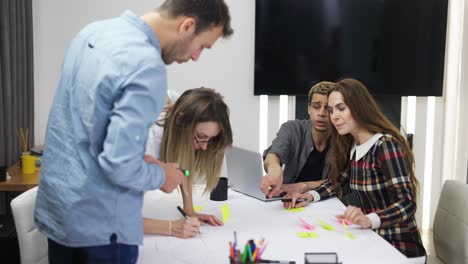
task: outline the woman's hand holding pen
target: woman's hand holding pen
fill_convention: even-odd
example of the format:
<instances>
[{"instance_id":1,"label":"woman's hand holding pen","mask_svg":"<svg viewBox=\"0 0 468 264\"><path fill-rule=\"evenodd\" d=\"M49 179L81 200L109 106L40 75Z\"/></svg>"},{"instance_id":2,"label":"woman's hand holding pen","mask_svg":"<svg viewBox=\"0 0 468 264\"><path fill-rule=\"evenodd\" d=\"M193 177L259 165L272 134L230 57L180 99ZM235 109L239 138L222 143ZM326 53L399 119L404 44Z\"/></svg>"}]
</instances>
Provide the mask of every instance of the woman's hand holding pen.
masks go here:
<instances>
[{"instance_id":1,"label":"woman's hand holding pen","mask_svg":"<svg viewBox=\"0 0 468 264\"><path fill-rule=\"evenodd\" d=\"M207 223L213 226L223 226L224 224L222 221L215 216L214 215L210 215L197 213L193 213L192 216L205 223Z\"/></svg>"},{"instance_id":2,"label":"woman's hand holding pen","mask_svg":"<svg viewBox=\"0 0 468 264\"><path fill-rule=\"evenodd\" d=\"M310 193L303 193L305 194L297 193L287 193L283 198L283 206L288 209L301 207L305 207L308 203L312 202L314 198L313 197Z\"/></svg>"},{"instance_id":3,"label":"woman's hand holding pen","mask_svg":"<svg viewBox=\"0 0 468 264\"><path fill-rule=\"evenodd\" d=\"M196 236L199 232L200 226L200 222L197 218L191 217L186 217L188 218L183 218L172 222L171 229L171 235L176 237L183 238L188 238Z\"/></svg>"}]
</instances>

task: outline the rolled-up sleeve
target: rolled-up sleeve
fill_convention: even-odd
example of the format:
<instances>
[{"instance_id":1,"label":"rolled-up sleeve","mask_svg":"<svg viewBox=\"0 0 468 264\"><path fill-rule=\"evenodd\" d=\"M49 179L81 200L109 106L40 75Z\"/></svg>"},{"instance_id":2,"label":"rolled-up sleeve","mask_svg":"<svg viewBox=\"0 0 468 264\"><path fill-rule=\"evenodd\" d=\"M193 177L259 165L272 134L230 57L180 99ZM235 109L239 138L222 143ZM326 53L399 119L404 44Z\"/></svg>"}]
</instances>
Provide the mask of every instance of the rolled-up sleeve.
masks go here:
<instances>
[{"instance_id":1,"label":"rolled-up sleeve","mask_svg":"<svg viewBox=\"0 0 468 264\"><path fill-rule=\"evenodd\" d=\"M115 102L110 117L110 122L107 128L107 133L103 145L103 150L98 156L99 163L104 173L110 181L117 185L137 191L145 191L160 188L165 180L165 172L160 166L144 162L145 147L148 133L148 129L158 115L163 107L166 91L165 78L163 78L164 74L154 74L157 69L143 66L136 72L131 75L123 84L120 89L120 97Z\"/></svg>"},{"instance_id":2,"label":"rolled-up sleeve","mask_svg":"<svg viewBox=\"0 0 468 264\"><path fill-rule=\"evenodd\" d=\"M313 195L318 195L320 196L320 200L325 200L331 197L336 195L341 196L346 194L350 192L349 181L350 183L350 176L346 169L340 173L336 182L330 179L328 179L324 182L315 190L311 191L311 193L314 192Z\"/></svg>"}]
</instances>

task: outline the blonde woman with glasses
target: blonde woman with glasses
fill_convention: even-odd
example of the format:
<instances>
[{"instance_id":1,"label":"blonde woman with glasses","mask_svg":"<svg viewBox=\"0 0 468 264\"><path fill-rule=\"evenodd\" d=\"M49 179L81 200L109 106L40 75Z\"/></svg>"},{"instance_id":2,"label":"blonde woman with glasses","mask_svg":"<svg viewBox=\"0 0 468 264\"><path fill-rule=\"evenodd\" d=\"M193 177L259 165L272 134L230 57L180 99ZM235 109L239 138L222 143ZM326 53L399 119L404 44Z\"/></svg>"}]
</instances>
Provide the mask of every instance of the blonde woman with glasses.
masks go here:
<instances>
[{"instance_id":1,"label":"blonde woman with glasses","mask_svg":"<svg viewBox=\"0 0 468 264\"><path fill-rule=\"evenodd\" d=\"M229 110L221 95L212 89L202 87L185 91L174 103L170 101L156 123L150 128L145 159L149 162L158 159L164 162L171 162L178 163L180 167L190 171L190 176L186 178L181 186L181 193L185 212L189 215L188 219L183 218L173 221L144 218L144 234L153 234L173 236L184 238L193 237L199 232L200 221L215 226L223 225L222 221L213 215L197 213L193 209L192 191L195 182L202 182L206 184L205 193L209 193L215 187L220 175L225 152L232 143L232 133L229 118Z\"/></svg>"}]
</instances>

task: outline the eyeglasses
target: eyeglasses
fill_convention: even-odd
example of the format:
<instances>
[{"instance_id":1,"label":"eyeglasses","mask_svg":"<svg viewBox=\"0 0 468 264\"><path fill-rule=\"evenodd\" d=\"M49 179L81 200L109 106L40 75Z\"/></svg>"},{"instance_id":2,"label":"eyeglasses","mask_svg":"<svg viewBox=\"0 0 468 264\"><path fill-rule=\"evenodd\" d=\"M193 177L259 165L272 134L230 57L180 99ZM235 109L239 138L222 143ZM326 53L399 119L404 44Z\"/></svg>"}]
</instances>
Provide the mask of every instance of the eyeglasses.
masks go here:
<instances>
[{"instance_id":1,"label":"eyeglasses","mask_svg":"<svg viewBox=\"0 0 468 264\"><path fill-rule=\"evenodd\" d=\"M194 141L195 139L196 144L212 144L216 142L215 138L210 138L207 140L200 140L196 137L198 136L194 136Z\"/></svg>"}]
</instances>

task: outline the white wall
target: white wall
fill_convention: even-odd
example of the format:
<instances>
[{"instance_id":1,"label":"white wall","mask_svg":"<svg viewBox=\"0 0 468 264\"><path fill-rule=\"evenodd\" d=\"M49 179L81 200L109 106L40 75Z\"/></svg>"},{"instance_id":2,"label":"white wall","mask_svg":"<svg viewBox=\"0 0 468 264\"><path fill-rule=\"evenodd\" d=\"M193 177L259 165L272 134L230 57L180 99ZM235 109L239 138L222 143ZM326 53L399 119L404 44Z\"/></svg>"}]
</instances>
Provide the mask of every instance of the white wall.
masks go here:
<instances>
[{"instance_id":1,"label":"white wall","mask_svg":"<svg viewBox=\"0 0 468 264\"><path fill-rule=\"evenodd\" d=\"M460 137L460 147L458 148L457 159L457 169L456 171L457 179L468 183L468 113L468 73L468 6L468 2L464 0L464 16L463 23L462 40L462 44L463 48L461 52L461 64L460 71L461 75L460 86L460 96L459 111L461 114L458 122L459 124L459 130L458 134Z\"/></svg>"},{"instance_id":2,"label":"white wall","mask_svg":"<svg viewBox=\"0 0 468 264\"><path fill-rule=\"evenodd\" d=\"M172 65L168 67L168 78L169 88L180 92L190 88L203 86L217 89L224 96L231 111L231 122L233 127L235 144L253 150L258 150L258 142L259 98L253 95L255 1L249 0L226 0L231 12L232 26L236 33L228 40L219 40L211 50L204 52L197 63L189 63L182 65ZM43 144L48 116L56 86L58 82L63 55L70 41L79 30L87 24L93 21L118 16L127 8L141 15L159 5L163 1L145 0L132 1L128 0L82 0L78 1L66 0L34 0L33 5L35 72L35 144Z\"/></svg>"}]
</instances>

